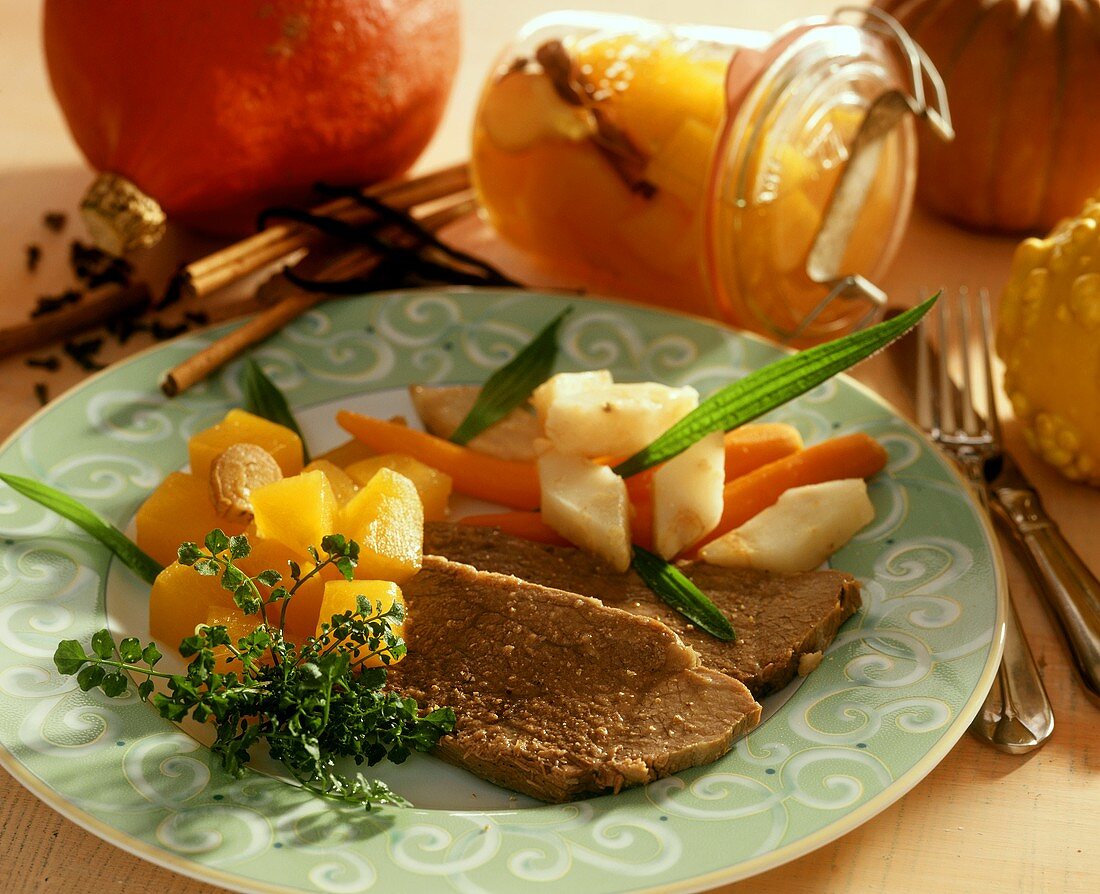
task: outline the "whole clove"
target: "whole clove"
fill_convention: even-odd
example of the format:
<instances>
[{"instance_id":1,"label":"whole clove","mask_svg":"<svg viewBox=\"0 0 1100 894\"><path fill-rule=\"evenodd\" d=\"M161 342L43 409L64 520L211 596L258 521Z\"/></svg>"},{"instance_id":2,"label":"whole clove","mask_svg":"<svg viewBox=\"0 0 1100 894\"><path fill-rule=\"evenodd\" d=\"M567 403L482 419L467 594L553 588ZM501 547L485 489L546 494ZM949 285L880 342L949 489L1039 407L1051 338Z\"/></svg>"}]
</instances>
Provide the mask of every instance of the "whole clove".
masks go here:
<instances>
[{"instance_id":1,"label":"whole clove","mask_svg":"<svg viewBox=\"0 0 1100 894\"><path fill-rule=\"evenodd\" d=\"M45 357L27 357L24 361L25 365L32 368L39 368L44 369L50 372L56 372L60 367L60 359L54 355L50 355Z\"/></svg>"},{"instance_id":2,"label":"whole clove","mask_svg":"<svg viewBox=\"0 0 1100 894\"><path fill-rule=\"evenodd\" d=\"M36 305L29 317L34 318L57 312L66 306L79 302L83 296L80 291L70 289L56 295L48 296L41 296L36 299Z\"/></svg>"},{"instance_id":3,"label":"whole clove","mask_svg":"<svg viewBox=\"0 0 1100 894\"><path fill-rule=\"evenodd\" d=\"M90 372L98 371L104 368L104 364L99 363L95 358L102 347L104 339L100 337L92 337L81 340L72 340L64 342L63 349L67 355L85 371Z\"/></svg>"},{"instance_id":4,"label":"whole clove","mask_svg":"<svg viewBox=\"0 0 1100 894\"><path fill-rule=\"evenodd\" d=\"M103 251L97 247L74 240L70 247L70 264L76 278L90 289L108 283L129 284L133 270L132 265L124 259Z\"/></svg>"},{"instance_id":5,"label":"whole clove","mask_svg":"<svg viewBox=\"0 0 1100 894\"><path fill-rule=\"evenodd\" d=\"M67 222L67 216L64 212L58 211L49 211L44 214L43 219L43 223L46 228L56 233L61 231L65 226Z\"/></svg>"}]
</instances>

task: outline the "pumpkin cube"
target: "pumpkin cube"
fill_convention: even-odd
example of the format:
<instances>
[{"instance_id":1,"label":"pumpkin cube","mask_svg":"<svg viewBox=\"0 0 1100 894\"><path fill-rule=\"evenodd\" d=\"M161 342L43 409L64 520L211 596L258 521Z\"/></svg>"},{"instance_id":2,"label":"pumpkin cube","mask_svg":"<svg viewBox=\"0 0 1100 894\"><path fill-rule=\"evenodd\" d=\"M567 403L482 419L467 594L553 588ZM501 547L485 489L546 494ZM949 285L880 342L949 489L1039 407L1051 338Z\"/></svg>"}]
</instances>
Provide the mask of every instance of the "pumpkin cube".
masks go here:
<instances>
[{"instance_id":1,"label":"pumpkin cube","mask_svg":"<svg viewBox=\"0 0 1100 894\"><path fill-rule=\"evenodd\" d=\"M169 565L175 561L179 545L187 540L202 543L207 533L218 527L230 535L242 533L246 527L243 521L223 518L215 512L211 501L208 482L189 473L173 472L158 486L142 505L136 516L136 541L139 547L163 565Z\"/></svg>"},{"instance_id":2,"label":"pumpkin cube","mask_svg":"<svg viewBox=\"0 0 1100 894\"><path fill-rule=\"evenodd\" d=\"M388 610L396 603L405 604L399 586L391 581L368 580L358 580L354 581L339 580L326 583L316 626L316 636L322 636L322 624L329 624L332 617L348 611L356 612L359 594L363 596L371 603L371 613L366 617L375 617ZM361 666L368 667L382 666L388 663L381 657L390 653L384 649L380 654L365 657ZM403 636L404 624L392 626L393 631L399 636Z\"/></svg>"},{"instance_id":3,"label":"pumpkin cube","mask_svg":"<svg viewBox=\"0 0 1100 894\"><path fill-rule=\"evenodd\" d=\"M338 504L331 485L323 472L315 470L268 484L256 489L251 496L257 535L261 538L275 540L287 547L300 559L309 559L308 547L313 546L319 549L322 537L336 531Z\"/></svg>"},{"instance_id":4,"label":"pumpkin cube","mask_svg":"<svg viewBox=\"0 0 1100 894\"><path fill-rule=\"evenodd\" d=\"M342 467L327 460L320 459L312 461L302 471L321 471L327 478L337 500L340 505L346 504L355 494L358 489L358 484Z\"/></svg>"},{"instance_id":5,"label":"pumpkin cube","mask_svg":"<svg viewBox=\"0 0 1100 894\"><path fill-rule=\"evenodd\" d=\"M314 635L321 612L321 605L327 583L345 580L335 567L329 565L303 583L291 597L286 607L284 632L287 639L300 644L304 642L306 638ZM312 564L306 564L301 566L303 578L315 568ZM279 618L279 610L268 613L273 623L277 623ZM289 590L293 585L293 581L285 581Z\"/></svg>"},{"instance_id":6,"label":"pumpkin cube","mask_svg":"<svg viewBox=\"0 0 1100 894\"><path fill-rule=\"evenodd\" d=\"M372 450L356 438L352 438L315 458L319 461L326 461L344 469L353 463L374 455Z\"/></svg>"},{"instance_id":7,"label":"pumpkin cube","mask_svg":"<svg viewBox=\"0 0 1100 894\"><path fill-rule=\"evenodd\" d=\"M216 608L210 608L204 623L208 626L225 626L228 634L234 645L241 638L252 632L258 626L259 620L256 616L246 616L238 609L229 610ZM234 672L240 675L242 670L241 662L234 660L231 664L229 660L231 653L227 647L220 646L213 649L216 658L215 669L218 673Z\"/></svg>"},{"instance_id":8,"label":"pumpkin cube","mask_svg":"<svg viewBox=\"0 0 1100 894\"><path fill-rule=\"evenodd\" d=\"M211 613L227 616L233 613L240 614L233 601L231 593L221 587L220 576L202 576L191 567L172 563L158 575L152 586L150 597L150 632L154 638L173 649L177 649L183 639L193 635L197 626L204 624Z\"/></svg>"},{"instance_id":9,"label":"pumpkin cube","mask_svg":"<svg viewBox=\"0 0 1100 894\"><path fill-rule=\"evenodd\" d=\"M301 440L297 434L286 427L239 409L231 409L221 422L192 436L189 441L189 452L191 472L197 478L205 482L209 476L210 466L214 459L229 446L240 443L254 444L264 449L274 457L285 476L296 476L303 468L303 450Z\"/></svg>"},{"instance_id":10,"label":"pumpkin cube","mask_svg":"<svg viewBox=\"0 0 1100 894\"><path fill-rule=\"evenodd\" d=\"M420 569L422 556L424 512L416 487L407 477L384 467L378 471L343 509L341 531L348 537L357 541L361 548L356 577L362 580L385 580L403 583Z\"/></svg>"},{"instance_id":11,"label":"pumpkin cube","mask_svg":"<svg viewBox=\"0 0 1100 894\"><path fill-rule=\"evenodd\" d=\"M452 489L452 480L449 475L405 454L393 453L376 456L359 461L347 467L346 472L360 486L366 485L380 469L387 468L408 478L415 486L423 505L424 521L441 521L447 518L449 500Z\"/></svg>"},{"instance_id":12,"label":"pumpkin cube","mask_svg":"<svg viewBox=\"0 0 1100 894\"><path fill-rule=\"evenodd\" d=\"M267 622L274 626L279 626L280 618L284 617L284 634L289 641L300 643L313 633L326 580L342 578L338 570L329 565L317 575L306 580L297 590L286 605L285 614L281 602L273 603L266 608ZM248 532L251 549L249 556L236 561L237 566L253 577L268 569L277 571L282 577L281 585L291 590L295 585L290 573L289 562L294 561L300 565L301 575L304 579L314 568L312 561L302 562L297 551L277 541L258 537L253 529ZM266 597L269 591L261 586L261 593Z\"/></svg>"}]
</instances>

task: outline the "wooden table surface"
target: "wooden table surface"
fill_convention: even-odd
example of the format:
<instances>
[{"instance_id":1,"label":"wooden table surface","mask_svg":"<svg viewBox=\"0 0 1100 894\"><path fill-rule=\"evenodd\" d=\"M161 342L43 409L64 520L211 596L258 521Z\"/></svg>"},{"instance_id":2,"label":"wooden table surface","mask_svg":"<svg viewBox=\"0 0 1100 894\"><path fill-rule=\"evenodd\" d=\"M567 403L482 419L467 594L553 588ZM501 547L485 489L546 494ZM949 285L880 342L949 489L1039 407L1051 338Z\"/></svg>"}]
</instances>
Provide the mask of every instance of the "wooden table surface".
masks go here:
<instances>
[{"instance_id":1,"label":"wooden table surface","mask_svg":"<svg viewBox=\"0 0 1100 894\"><path fill-rule=\"evenodd\" d=\"M932 773L906 796L855 831L809 855L749 881L716 890L765 894L793 891L866 892L1100 891L1100 708L1089 702L1075 677L1064 644L1020 564L1006 552L1010 583L1057 715L1055 735L1043 749L1024 758L1000 754L966 735ZM25 0L0 0L0 213L0 325L24 318L38 296L68 285L67 241L82 234L74 214L78 198L90 179L51 99L40 56L39 5ZM85 832L41 803L10 778L0 773L0 889L13 893L93 889L141 894L194 894L214 888L146 863ZM932 286L986 285L997 295L1005 279L1013 242L965 233L918 213L885 285L902 301ZM448 116L420 165L425 168L464 158L469 119L486 62L525 19L560 3L478 0L466 4L464 61ZM1039 487L1052 514L1093 570L1100 573L1100 492L1062 482L1027 453L1016 425L1008 424L1009 446ZM19 356L0 358L0 441L38 409L33 383L46 382L53 397L85 375L68 360L55 374L31 368ZM775 0L767 5L713 0L680 0L682 18L769 29L795 16L828 11L831 4L806 0ZM173 231L166 243L139 260L140 268L156 281L183 259L201 254L214 243ZM856 374L907 413L911 401L883 358L875 358ZM661 0L575 4L660 17L667 5ZM55 235L42 228L42 213L57 209L71 214L67 231ZM32 275L24 267L24 246L33 241L43 246L42 266ZM480 246L518 270L522 262L479 234ZM123 348L108 348L103 356L110 360L148 344L139 335Z\"/></svg>"}]
</instances>

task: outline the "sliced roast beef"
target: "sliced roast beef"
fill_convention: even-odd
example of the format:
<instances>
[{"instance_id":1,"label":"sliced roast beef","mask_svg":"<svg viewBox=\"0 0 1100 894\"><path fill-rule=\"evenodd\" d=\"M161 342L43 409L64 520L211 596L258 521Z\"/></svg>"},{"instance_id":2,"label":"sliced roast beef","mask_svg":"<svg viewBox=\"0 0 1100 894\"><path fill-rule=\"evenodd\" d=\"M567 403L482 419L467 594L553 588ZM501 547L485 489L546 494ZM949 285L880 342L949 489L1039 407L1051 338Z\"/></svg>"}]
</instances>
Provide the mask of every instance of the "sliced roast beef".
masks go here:
<instances>
[{"instance_id":1,"label":"sliced roast beef","mask_svg":"<svg viewBox=\"0 0 1100 894\"><path fill-rule=\"evenodd\" d=\"M634 572L617 573L598 560L577 549L535 543L503 534L498 529L441 523L426 524L424 550L485 570L511 575L538 584L597 598L607 605L659 620L671 628L699 653L703 665L740 679L758 699L785 686L796 674L801 660L806 668L833 639L838 629L860 606L859 583L850 575L833 570L791 574L722 568L695 562L682 569L728 616L738 636L735 643L726 643L696 628L692 624L657 598Z\"/></svg>"},{"instance_id":2,"label":"sliced roast beef","mask_svg":"<svg viewBox=\"0 0 1100 894\"><path fill-rule=\"evenodd\" d=\"M726 752L734 740L759 723L760 707L739 680L700 665L697 654L664 625L584 597L426 555L423 569L402 588L409 610L407 658L390 669L390 685L426 704L453 706L457 719L456 730L439 741L436 754L493 782L546 801L560 802L589 793L615 791L712 761Z\"/></svg>"}]
</instances>

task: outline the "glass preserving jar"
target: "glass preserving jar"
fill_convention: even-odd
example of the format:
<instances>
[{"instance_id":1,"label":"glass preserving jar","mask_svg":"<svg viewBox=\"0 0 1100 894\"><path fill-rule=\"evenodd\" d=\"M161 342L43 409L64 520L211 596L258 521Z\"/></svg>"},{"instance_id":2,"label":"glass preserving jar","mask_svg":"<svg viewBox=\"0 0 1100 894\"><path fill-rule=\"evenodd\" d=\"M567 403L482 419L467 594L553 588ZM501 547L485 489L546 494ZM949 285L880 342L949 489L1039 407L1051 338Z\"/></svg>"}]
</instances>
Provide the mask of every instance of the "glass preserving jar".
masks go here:
<instances>
[{"instance_id":1,"label":"glass preserving jar","mask_svg":"<svg viewBox=\"0 0 1100 894\"><path fill-rule=\"evenodd\" d=\"M830 18L799 21L772 33L703 26L666 25L626 16L561 11L527 23L494 67L482 92L473 132L472 177L484 212L499 234L554 268L613 294L716 318L796 344L822 340L867 322L886 300L872 282L893 257L908 217L915 177L914 117L924 117L948 139L950 126L939 78L921 51L890 18L872 13L857 25ZM924 103L925 81L935 88L937 109Z\"/></svg>"}]
</instances>

